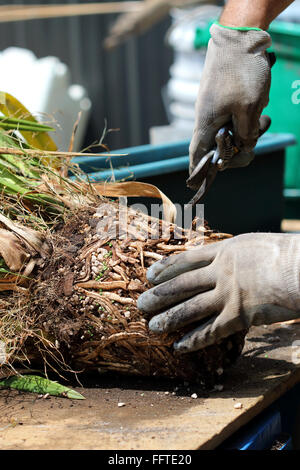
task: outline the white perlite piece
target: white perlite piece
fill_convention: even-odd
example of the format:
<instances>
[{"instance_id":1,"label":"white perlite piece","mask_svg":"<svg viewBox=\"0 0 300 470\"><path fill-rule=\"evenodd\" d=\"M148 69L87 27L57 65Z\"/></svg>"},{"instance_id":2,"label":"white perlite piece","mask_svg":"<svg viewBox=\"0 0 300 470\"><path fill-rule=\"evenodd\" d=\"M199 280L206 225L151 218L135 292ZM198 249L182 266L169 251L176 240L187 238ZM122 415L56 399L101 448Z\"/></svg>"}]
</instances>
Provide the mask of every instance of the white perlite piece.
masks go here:
<instances>
[{"instance_id":1,"label":"white perlite piece","mask_svg":"<svg viewBox=\"0 0 300 470\"><path fill-rule=\"evenodd\" d=\"M196 399L198 398L197 394L195 393L194 392L191 396L191 398Z\"/></svg>"},{"instance_id":2,"label":"white perlite piece","mask_svg":"<svg viewBox=\"0 0 300 470\"><path fill-rule=\"evenodd\" d=\"M243 408L243 404L239 402L235 404L234 407L235 409L239 409Z\"/></svg>"},{"instance_id":3,"label":"white perlite piece","mask_svg":"<svg viewBox=\"0 0 300 470\"><path fill-rule=\"evenodd\" d=\"M118 407L124 407L126 404L122 402L119 402L118 405Z\"/></svg>"}]
</instances>

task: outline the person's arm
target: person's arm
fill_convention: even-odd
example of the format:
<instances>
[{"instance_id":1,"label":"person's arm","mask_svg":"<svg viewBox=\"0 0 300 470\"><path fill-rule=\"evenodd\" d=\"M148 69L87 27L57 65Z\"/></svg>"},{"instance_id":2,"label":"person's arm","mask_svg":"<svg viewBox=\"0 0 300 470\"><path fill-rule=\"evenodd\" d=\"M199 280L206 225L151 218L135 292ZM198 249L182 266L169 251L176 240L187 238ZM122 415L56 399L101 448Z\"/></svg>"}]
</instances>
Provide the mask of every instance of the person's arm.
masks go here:
<instances>
[{"instance_id":1,"label":"person's arm","mask_svg":"<svg viewBox=\"0 0 300 470\"><path fill-rule=\"evenodd\" d=\"M271 79L271 65L267 50L271 45L271 36L265 31L271 21L292 2L288 0L229 0L217 24L213 24L210 30L211 36L208 47L204 69L201 78L199 91L196 103L195 124L194 131L190 147L190 172L191 174L199 162L215 146L215 137L219 129L225 125L232 123L235 143L241 152L234 157L227 167L247 166L254 157L252 150L255 146L259 135L259 121L262 111L268 104Z\"/></svg>"},{"instance_id":2,"label":"person's arm","mask_svg":"<svg viewBox=\"0 0 300 470\"><path fill-rule=\"evenodd\" d=\"M229 0L219 20L221 25L233 27L256 27L267 30L271 22L294 1L292 0Z\"/></svg>"}]
</instances>

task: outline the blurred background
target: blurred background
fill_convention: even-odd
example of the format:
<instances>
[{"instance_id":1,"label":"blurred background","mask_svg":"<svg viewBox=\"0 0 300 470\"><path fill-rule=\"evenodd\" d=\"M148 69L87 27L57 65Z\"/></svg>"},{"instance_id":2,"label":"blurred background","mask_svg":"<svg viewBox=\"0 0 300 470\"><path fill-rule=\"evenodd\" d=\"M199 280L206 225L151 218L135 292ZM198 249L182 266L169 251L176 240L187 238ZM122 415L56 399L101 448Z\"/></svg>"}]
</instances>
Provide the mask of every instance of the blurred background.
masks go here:
<instances>
[{"instance_id":1,"label":"blurred background","mask_svg":"<svg viewBox=\"0 0 300 470\"><path fill-rule=\"evenodd\" d=\"M161 89L167 82L173 54L172 49L164 45L164 38L171 19L167 16L152 29L136 39L130 39L115 49L105 51L103 42L116 18L116 14L104 15L81 16L70 18L54 18L1 24L0 33L0 51L13 46L29 49L39 58L54 56L68 66L72 83L80 84L85 88L92 105L83 145L88 145L100 138L106 122L108 127L121 129L109 135L106 141L112 149L148 143L149 138L149 128L154 125L167 124L167 119L161 96ZM87 3L83 0L74 1L52 0L27 1L11 0L12 5ZM18 75L18 80L23 81L27 71L21 68L15 71ZM8 3L1 1L0 5ZM3 89L0 78L0 88Z\"/></svg>"}]
</instances>

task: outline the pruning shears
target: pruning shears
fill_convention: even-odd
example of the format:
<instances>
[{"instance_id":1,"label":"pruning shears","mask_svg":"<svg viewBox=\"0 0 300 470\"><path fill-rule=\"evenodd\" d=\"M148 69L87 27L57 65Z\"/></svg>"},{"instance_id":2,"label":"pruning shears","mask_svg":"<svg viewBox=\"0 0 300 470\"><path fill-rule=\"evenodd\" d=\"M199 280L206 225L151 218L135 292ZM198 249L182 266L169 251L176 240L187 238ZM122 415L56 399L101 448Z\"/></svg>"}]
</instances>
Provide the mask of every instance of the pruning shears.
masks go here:
<instances>
[{"instance_id":1,"label":"pruning shears","mask_svg":"<svg viewBox=\"0 0 300 470\"><path fill-rule=\"evenodd\" d=\"M189 203L193 206L201 200L207 193L216 177L217 173L225 169L228 165L229 161L237 155L240 151L234 143L234 137L232 129L232 125L229 124L221 128L217 133L215 139L216 143L216 147L205 155L200 161L186 182L188 187L197 191L196 193ZM260 127L259 136L266 132L270 126L271 122L270 118L267 116L262 116L260 120Z\"/></svg>"}]
</instances>

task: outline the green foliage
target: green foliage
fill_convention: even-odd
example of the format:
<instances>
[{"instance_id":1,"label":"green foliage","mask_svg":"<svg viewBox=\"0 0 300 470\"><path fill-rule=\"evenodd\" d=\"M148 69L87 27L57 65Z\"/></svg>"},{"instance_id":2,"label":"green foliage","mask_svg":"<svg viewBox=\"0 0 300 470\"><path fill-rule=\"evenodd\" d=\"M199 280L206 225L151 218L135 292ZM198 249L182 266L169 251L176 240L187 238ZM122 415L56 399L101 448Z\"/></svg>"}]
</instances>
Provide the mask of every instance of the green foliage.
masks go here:
<instances>
[{"instance_id":1,"label":"green foliage","mask_svg":"<svg viewBox=\"0 0 300 470\"><path fill-rule=\"evenodd\" d=\"M46 132L54 131L55 129L49 126L44 125L39 123L28 120L13 118L8 117L4 116L0 116L0 127L5 130L14 130L31 132L35 133Z\"/></svg>"},{"instance_id":2,"label":"green foliage","mask_svg":"<svg viewBox=\"0 0 300 470\"><path fill-rule=\"evenodd\" d=\"M58 214L62 212L63 208L63 203L48 194L38 190L38 188L41 184L41 179L42 175L52 174L52 170L43 163L41 159L33 156L29 156L24 153L24 156L4 154L0 154L0 192L5 195L10 197L12 201L19 202L21 199L42 208L46 213L53 214ZM0 127L0 147L11 148L21 148L21 142L12 136L7 134ZM12 204L15 210L17 210L17 205Z\"/></svg>"},{"instance_id":3,"label":"green foliage","mask_svg":"<svg viewBox=\"0 0 300 470\"><path fill-rule=\"evenodd\" d=\"M80 393L58 383L47 379L42 377L31 375L26 375L22 376L13 376L6 379L0 381L0 387L5 388L9 388L27 392L36 393L44 395L48 394L50 395L68 398L71 399L79 399L81 400L86 399Z\"/></svg>"}]
</instances>

